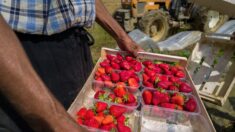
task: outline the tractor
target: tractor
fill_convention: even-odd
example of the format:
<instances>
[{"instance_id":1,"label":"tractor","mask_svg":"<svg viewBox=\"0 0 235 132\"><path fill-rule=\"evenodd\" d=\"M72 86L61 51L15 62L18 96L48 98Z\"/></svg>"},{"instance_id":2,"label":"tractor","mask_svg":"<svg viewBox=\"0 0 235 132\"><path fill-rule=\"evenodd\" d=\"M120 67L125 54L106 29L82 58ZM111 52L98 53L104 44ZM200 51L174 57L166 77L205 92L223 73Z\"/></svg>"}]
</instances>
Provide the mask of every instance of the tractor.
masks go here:
<instances>
[{"instance_id":1,"label":"tractor","mask_svg":"<svg viewBox=\"0 0 235 132\"><path fill-rule=\"evenodd\" d=\"M114 17L117 21L124 29L127 33L137 28L141 29L145 33L149 35L154 41L159 41L164 40L167 36L176 32L179 30L186 30L191 29L200 30L208 33L216 31L218 28L228 20L228 16L221 14L217 11L209 10L207 8L199 6L187 0L121 0L122 8L118 9L114 15Z\"/></svg>"}]
</instances>

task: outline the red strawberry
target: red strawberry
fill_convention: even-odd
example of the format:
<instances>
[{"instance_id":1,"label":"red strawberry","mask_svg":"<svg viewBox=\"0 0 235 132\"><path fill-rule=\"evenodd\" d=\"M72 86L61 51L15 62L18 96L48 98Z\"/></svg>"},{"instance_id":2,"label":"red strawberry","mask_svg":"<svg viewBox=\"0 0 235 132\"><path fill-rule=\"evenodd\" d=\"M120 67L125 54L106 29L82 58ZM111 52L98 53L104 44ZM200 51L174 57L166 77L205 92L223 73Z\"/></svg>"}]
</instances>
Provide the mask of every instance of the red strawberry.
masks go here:
<instances>
[{"instance_id":1,"label":"red strawberry","mask_svg":"<svg viewBox=\"0 0 235 132\"><path fill-rule=\"evenodd\" d=\"M184 105L184 99L183 95L177 94L171 97L171 103L176 104L181 106Z\"/></svg>"},{"instance_id":2,"label":"red strawberry","mask_svg":"<svg viewBox=\"0 0 235 132\"><path fill-rule=\"evenodd\" d=\"M164 75L160 75L158 76L160 81L168 81L168 76Z\"/></svg>"},{"instance_id":3,"label":"red strawberry","mask_svg":"<svg viewBox=\"0 0 235 132\"><path fill-rule=\"evenodd\" d=\"M77 122L79 125L83 124L83 121L80 117L79 119L78 117Z\"/></svg>"},{"instance_id":4,"label":"red strawberry","mask_svg":"<svg viewBox=\"0 0 235 132\"><path fill-rule=\"evenodd\" d=\"M126 95L126 89L123 87L116 87L113 91L115 95L119 97L124 97L122 96Z\"/></svg>"},{"instance_id":5,"label":"red strawberry","mask_svg":"<svg viewBox=\"0 0 235 132\"><path fill-rule=\"evenodd\" d=\"M180 81L180 79L176 77L172 76L169 77L169 81L170 81L174 83Z\"/></svg>"},{"instance_id":6,"label":"red strawberry","mask_svg":"<svg viewBox=\"0 0 235 132\"><path fill-rule=\"evenodd\" d=\"M111 75L111 80L114 82L118 82L120 78L119 74L115 72L112 72Z\"/></svg>"},{"instance_id":7,"label":"red strawberry","mask_svg":"<svg viewBox=\"0 0 235 132\"><path fill-rule=\"evenodd\" d=\"M95 80L98 81L102 81L104 80L100 77L95 77Z\"/></svg>"},{"instance_id":8,"label":"red strawberry","mask_svg":"<svg viewBox=\"0 0 235 132\"><path fill-rule=\"evenodd\" d=\"M129 86L132 87L139 87L138 81L134 78L129 78L128 81Z\"/></svg>"},{"instance_id":9,"label":"red strawberry","mask_svg":"<svg viewBox=\"0 0 235 132\"><path fill-rule=\"evenodd\" d=\"M126 56L125 59L128 61L132 61L133 59L134 58L130 56Z\"/></svg>"},{"instance_id":10,"label":"red strawberry","mask_svg":"<svg viewBox=\"0 0 235 132\"><path fill-rule=\"evenodd\" d=\"M172 85L170 85L168 89L168 90L175 91L179 91L179 90L176 86Z\"/></svg>"},{"instance_id":11,"label":"red strawberry","mask_svg":"<svg viewBox=\"0 0 235 132\"><path fill-rule=\"evenodd\" d=\"M130 72L126 71L122 71L119 73L120 79L122 82L125 82L130 78L131 74Z\"/></svg>"},{"instance_id":12,"label":"red strawberry","mask_svg":"<svg viewBox=\"0 0 235 132\"><path fill-rule=\"evenodd\" d=\"M109 88L113 88L114 87L114 83L113 85L112 81L104 81L104 83L105 87Z\"/></svg>"},{"instance_id":13,"label":"red strawberry","mask_svg":"<svg viewBox=\"0 0 235 132\"><path fill-rule=\"evenodd\" d=\"M114 122L114 119L112 115L106 115L103 120L102 123L104 125L106 125Z\"/></svg>"},{"instance_id":14,"label":"red strawberry","mask_svg":"<svg viewBox=\"0 0 235 132\"><path fill-rule=\"evenodd\" d=\"M101 90L100 90L96 92L94 96L95 99L99 99L101 97L105 94L105 91Z\"/></svg>"},{"instance_id":15,"label":"red strawberry","mask_svg":"<svg viewBox=\"0 0 235 132\"><path fill-rule=\"evenodd\" d=\"M102 67L106 67L111 65L109 64L110 62L110 61L106 59L104 61L100 63L101 68Z\"/></svg>"},{"instance_id":16,"label":"red strawberry","mask_svg":"<svg viewBox=\"0 0 235 132\"><path fill-rule=\"evenodd\" d=\"M161 103L166 103L170 102L170 97L168 93L163 93L165 92L161 93L161 98L160 99Z\"/></svg>"},{"instance_id":17,"label":"red strawberry","mask_svg":"<svg viewBox=\"0 0 235 132\"><path fill-rule=\"evenodd\" d=\"M131 68L130 64L126 61L122 61L120 64L121 69L125 70L129 70Z\"/></svg>"},{"instance_id":18,"label":"red strawberry","mask_svg":"<svg viewBox=\"0 0 235 132\"><path fill-rule=\"evenodd\" d=\"M112 61L116 59L116 57L112 55L108 54L106 56L108 60Z\"/></svg>"},{"instance_id":19,"label":"red strawberry","mask_svg":"<svg viewBox=\"0 0 235 132\"><path fill-rule=\"evenodd\" d=\"M131 132L131 129L129 127L122 124L117 124L117 126L118 132Z\"/></svg>"},{"instance_id":20,"label":"red strawberry","mask_svg":"<svg viewBox=\"0 0 235 132\"><path fill-rule=\"evenodd\" d=\"M116 62L111 62L111 65L113 69L115 69L119 70L120 68L119 64L115 63Z\"/></svg>"},{"instance_id":21,"label":"red strawberry","mask_svg":"<svg viewBox=\"0 0 235 132\"><path fill-rule=\"evenodd\" d=\"M168 89L169 86L172 85L172 82L166 81L161 81L157 83L158 88L167 89Z\"/></svg>"},{"instance_id":22,"label":"red strawberry","mask_svg":"<svg viewBox=\"0 0 235 132\"><path fill-rule=\"evenodd\" d=\"M85 115L84 118L86 120L93 118L95 114L92 109L88 109L90 110L87 110Z\"/></svg>"},{"instance_id":23,"label":"red strawberry","mask_svg":"<svg viewBox=\"0 0 235 132\"><path fill-rule=\"evenodd\" d=\"M105 68L100 67L98 68L97 69L97 70L101 75L105 74Z\"/></svg>"},{"instance_id":24,"label":"red strawberry","mask_svg":"<svg viewBox=\"0 0 235 132\"><path fill-rule=\"evenodd\" d=\"M142 62L143 65L147 67L149 65L153 63L149 60L145 60L147 61Z\"/></svg>"},{"instance_id":25,"label":"red strawberry","mask_svg":"<svg viewBox=\"0 0 235 132\"><path fill-rule=\"evenodd\" d=\"M108 95L109 100L112 102L114 102L116 97L115 94L111 93Z\"/></svg>"},{"instance_id":26,"label":"red strawberry","mask_svg":"<svg viewBox=\"0 0 235 132\"><path fill-rule=\"evenodd\" d=\"M177 109L177 105L176 104L166 103L161 103L160 106L165 108L176 109Z\"/></svg>"},{"instance_id":27,"label":"red strawberry","mask_svg":"<svg viewBox=\"0 0 235 132\"><path fill-rule=\"evenodd\" d=\"M95 106L96 110L97 113L102 112L107 109L108 105L106 103L102 102L96 102Z\"/></svg>"},{"instance_id":28,"label":"red strawberry","mask_svg":"<svg viewBox=\"0 0 235 132\"><path fill-rule=\"evenodd\" d=\"M156 79L158 79L156 75L151 77L150 76L149 82L154 83L156 82L157 84L158 80Z\"/></svg>"},{"instance_id":29,"label":"red strawberry","mask_svg":"<svg viewBox=\"0 0 235 132\"><path fill-rule=\"evenodd\" d=\"M90 118L84 121L84 125L89 126L87 127L99 128L99 122L94 118Z\"/></svg>"},{"instance_id":30,"label":"red strawberry","mask_svg":"<svg viewBox=\"0 0 235 132\"><path fill-rule=\"evenodd\" d=\"M167 69L165 69L163 70L165 75L172 75L173 73Z\"/></svg>"},{"instance_id":31,"label":"red strawberry","mask_svg":"<svg viewBox=\"0 0 235 132\"><path fill-rule=\"evenodd\" d=\"M114 130L114 132L116 127L114 123L111 123L106 125L101 125L100 128L101 130L110 131Z\"/></svg>"},{"instance_id":32,"label":"red strawberry","mask_svg":"<svg viewBox=\"0 0 235 132\"><path fill-rule=\"evenodd\" d=\"M111 74L113 72L113 68L110 66L106 66L105 69L106 74Z\"/></svg>"},{"instance_id":33,"label":"red strawberry","mask_svg":"<svg viewBox=\"0 0 235 132\"><path fill-rule=\"evenodd\" d=\"M146 87L153 88L154 87L152 83L148 82L143 82L143 85Z\"/></svg>"},{"instance_id":34,"label":"red strawberry","mask_svg":"<svg viewBox=\"0 0 235 132\"><path fill-rule=\"evenodd\" d=\"M154 71L150 70L147 68L145 68L144 70L144 74L145 73L150 77L154 76L156 73Z\"/></svg>"},{"instance_id":35,"label":"red strawberry","mask_svg":"<svg viewBox=\"0 0 235 132\"><path fill-rule=\"evenodd\" d=\"M177 110L183 110L183 107L179 105L177 105Z\"/></svg>"},{"instance_id":36,"label":"red strawberry","mask_svg":"<svg viewBox=\"0 0 235 132\"><path fill-rule=\"evenodd\" d=\"M122 115L122 114L126 112L126 108L114 105L112 105L109 110L110 114L111 114L116 118L117 118Z\"/></svg>"},{"instance_id":37,"label":"red strawberry","mask_svg":"<svg viewBox=\"0 0 235 132\"><path fill-rule=\"evenodd\" d=\"M126 118L124 115L122 115L118 117L117 120L117 124L125 124Z\"/></svg>"},{"instance_id":38,"label":"red strawberry","mask_svg":"<svg viewBox=\"0 0 235 132\"><path fill-rule=\"evenodd\" d=\"M170 68L169 64L162 63L158 65L160 68L165 69L169 69Z\"/></svg>"},{"instance_id":39,"label":"red strawberry","mask_svg":"<svg viewBox=\"0 0 235 132\"><path fill-rule=\"evenodd\" d=\"M143 99L145 103L145 104L150 105L152 101L152 94L149 90L145 90L142 95Z\"/></svg>"},{"instance_id":40,"label":"red strawberry","mask_svg":"<svg viewBox=\"0 0 235 132\"><path fill-rule=\"evenodd\" d=\"M170 69L171 72L175 74L178 70L178 68L174 66L173 65Z\"/></svg>"},{"instance_id":41,"label":"red strawberry","mask_svg":"<svg viewBox=\"0 0 235 132\"><path fill-rule=\"evenodd\" d=\"M96 71L95 74L96 77L100 77L101 75L102 74L98 71Z\"/></svg>"},{"instance_id":42,"label":"red strawberry","mask_svg":"<svg viewBox=\"0 0 235 132\"><path fill-rule=\"evenodd\" d=\"M137 74L133 74L129 77L134 78L138 83L140 80Z\"/></svg>"},{"instance_id":43,"label":"red strawberry","mask_svg":"<svg viewBox=\"0 0 235 132\"><path fill-rule=\"evenodd\" d=\"M129 93L124 96L124 101L127 103L135 103L136 102L136 98L135 97L132 93Z\"/></svg>"},{"instance_id":44,"label":"red strawberry","mask_svg":"<svg viewBox=\"0 0 235 132\"><path fill-rule=\"evenodd\" d=\"M104 115L98 115L93 118L97 120L100 125L104 119Z\"/></svg>"},{"instance_id":45,"label":"red strawberry","mask_svg":"<svg viewBox=\"0 0 235 132\"><path fill-rule=\"evenodd\" d=\"M161 101L161 99L162 95L160 91L154 91L153 93L152 104L154 105L158 105Z\"/></svg>"},{"instance_id":46,"label":"red strawberry","mask_svg":"<svg viewBox=\"0 0 235 132\"><path fill-rule=\"evenodd\" d=\"M162 69L158 67L155 67L152 69L155 73L160 74L162 73Z\"/></svg>"},{"instance_id":47,"label":"red strawberry","mask_svg":"<svg viewBox=\"0 0 235 132\"><path fill-rule=\"evenodd\" d=\"M107 74L102 74L101 77L103 81L111 81L111 80L110 76L106 75Z\"/></svg>"},{"instance_id":48,"label":"red strawberry","mask_svg":"<svg viewBox=\"0 0 235 132\"><path fill-rule=\"evenodd\" d=\"M181 78L185 78L185 73L182 71L177 71L175 74L175 76Z\"/></svg>"},{"instance_id":49,"label":"red strawberry","mask_svg":"<svg viewBox=\"0 0 235 132\"><path fill-rule=\"evenodd\" d=\"M116 87L124 87L125 89L126 84L123 82L117 82L116 85Z\"/></svg>"},{"instance_id":50,"label":"red strawberry","mask_svg":"<svg viewBox=\"0 0 235 132\"><path fill-rule=\"evenodd\" d=\"M192 88L189 86L190 85L184 82L182 82L179 87L179 91L182 92L188 93L192 92Z\"/></svg>"},{"instance_id":51,"label":"red strawberry","mask_svg":"<svg viewBox=\"0 0 235 132\"><path fill-rule=\"evenodd\" d=\"M142 75L143 79L143 82L147 82L150 78L147 74L143 73Z\"/></svg>"},{"instance_id":52,"label":"red strawberry","mask_svg":"<svg viewBox=\"0 0 235 132\"><path fill-rule=\"evenodd\" d=\"M122 61L123 59L122 55L119 53L118 52L116 56L118 60Z\"/></svg>"},{"instance_id":53,"label":"red strawberry","mask_svg":"<svg viewBox=\"0 0 235 132\"><path fill-rule=\"evenodd\" d=\"M133 64L133 69L137 72L139 72L142 68L142 66L140 62L136 62L134 66Z\"/></svg>"},{"instance_id":54,"label":"red strawberry","mask_svg":"<svg viewBox=\"0 0 235 132\"><path fill-rule=\"evenodd\" d=\"M185 104L184 108L188 111L193 112L195 111L197 106L196 102L193 98L189 98L189 99Z\"/></svg>"},{"instance_id":55,"label":"red strawberry","mask_svg":"<svg viewBox=\"0 0 235 132\"><path fill-rule=\"evenodd\" d=\"M77 113L78 118L82 118L83 119L87 111L88 110L84 107L80 109Z\"/></svg>"},{"instance_id":56,"label":"red strawberry","mask_svg":"<svg viewBox=\"0 0 235 132\"><path fill-rule=\"evenodd\" d=\"M150 64L146 66L148 69L152 70L156 67L155 66L154 64Z\"/></svg>"}]
</instances>

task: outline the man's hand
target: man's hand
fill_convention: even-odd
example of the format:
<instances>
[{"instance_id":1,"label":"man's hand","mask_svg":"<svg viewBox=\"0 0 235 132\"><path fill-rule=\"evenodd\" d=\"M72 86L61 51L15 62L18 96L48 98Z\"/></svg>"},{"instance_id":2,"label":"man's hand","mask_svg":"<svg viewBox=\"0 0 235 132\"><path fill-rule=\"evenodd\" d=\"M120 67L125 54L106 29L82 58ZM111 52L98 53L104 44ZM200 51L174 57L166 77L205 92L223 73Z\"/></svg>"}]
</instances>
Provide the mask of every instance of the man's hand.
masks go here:
<instances>
[{"instance_id":1,"label":"man's hand","mask_svg":"<svg viewBox=\"0 0 235 132\"><path fill-rule=\"evenodd\" d=\"M138 51L143 51L143 49L134 42L125 32L122 28L113 18L106 9L101 1L102 0L96 0L96 20L107 32L111 34L113 38L117 41L118 45L120 48L120 49L131 52L132 54L136 56Z\"/></svg>"}]
</instances>

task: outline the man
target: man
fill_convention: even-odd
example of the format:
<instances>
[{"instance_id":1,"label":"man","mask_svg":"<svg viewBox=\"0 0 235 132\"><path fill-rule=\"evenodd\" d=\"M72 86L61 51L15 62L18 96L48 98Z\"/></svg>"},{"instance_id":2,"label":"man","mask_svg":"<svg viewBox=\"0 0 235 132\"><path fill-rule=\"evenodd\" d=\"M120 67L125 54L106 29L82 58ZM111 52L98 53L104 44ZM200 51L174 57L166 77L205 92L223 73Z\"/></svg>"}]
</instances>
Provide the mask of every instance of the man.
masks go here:
<instances>
[{"instance_id":1,"label":"man","mask_svg":"<svg viewBox=\"0 0 235 132\"><path fill-rule=\"evenodd\" d=\"M0 94L0 131L11 131L15 132L26 131L38 131L42 132L49 131L59 131L64 132L83 131L67 113L57 99L67 108L71 103L84 83L92 68L92 61L89 48L89 38L82 27L92 25L96 15L96 21L112 35L117 42L119 47L134 54L141 50L127 35L113 18L109 14L100 0L43 0L39 1L33 0L0 0L0 11L2 18L0 15ZM21 46L21 43L31 62L30 64ZM15 114L15 109L20 115Z\"/></svg>"}]
</instances>

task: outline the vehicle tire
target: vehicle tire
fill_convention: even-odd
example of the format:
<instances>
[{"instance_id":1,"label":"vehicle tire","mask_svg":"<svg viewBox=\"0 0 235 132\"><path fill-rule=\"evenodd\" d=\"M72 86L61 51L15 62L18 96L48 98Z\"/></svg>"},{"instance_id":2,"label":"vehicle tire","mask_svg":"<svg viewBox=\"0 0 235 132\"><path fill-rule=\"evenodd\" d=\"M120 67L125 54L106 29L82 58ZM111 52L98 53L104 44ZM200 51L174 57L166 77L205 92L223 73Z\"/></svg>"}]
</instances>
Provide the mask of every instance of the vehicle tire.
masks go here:
<instances>
[{"instance_id":1,"label":"vehicle tire","mask_svg":"<svg viewBox=\"0 0 235 132\"><path fill-rule=\"evenodd\" d=\"M159 10L155 11L151 11L146 14L141 18L139 22L139 26L142 31L147 34L155 41L159 41L163 40L168 36L169 30L170 29L168 19L169 19L169 15L163 11Z\"/></svg>"}]
</instances>

